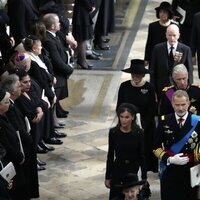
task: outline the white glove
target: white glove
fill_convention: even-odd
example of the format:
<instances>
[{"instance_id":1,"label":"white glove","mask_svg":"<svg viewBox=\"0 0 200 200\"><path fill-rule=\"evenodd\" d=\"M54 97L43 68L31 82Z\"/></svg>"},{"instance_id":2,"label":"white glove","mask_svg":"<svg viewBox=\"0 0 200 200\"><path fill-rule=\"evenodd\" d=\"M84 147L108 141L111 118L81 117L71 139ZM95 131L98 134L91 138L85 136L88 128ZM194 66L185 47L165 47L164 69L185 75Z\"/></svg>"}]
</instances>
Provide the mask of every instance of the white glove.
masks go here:
<instances>
[{"instance_id":1,"label":"white glove","mask_svg":"<svg viewBox=\"0 0 200 200\"><path fill-rule=\"evenodd\" d=\"M171 164L180 165L184 165L188 163L189 162L189 158L187 156L181 157L183 154L184 153L180 153L178 154L177 154L174 156L169 157L168 160L169 158L169 163Z\"/></svg>"}]
</instances>

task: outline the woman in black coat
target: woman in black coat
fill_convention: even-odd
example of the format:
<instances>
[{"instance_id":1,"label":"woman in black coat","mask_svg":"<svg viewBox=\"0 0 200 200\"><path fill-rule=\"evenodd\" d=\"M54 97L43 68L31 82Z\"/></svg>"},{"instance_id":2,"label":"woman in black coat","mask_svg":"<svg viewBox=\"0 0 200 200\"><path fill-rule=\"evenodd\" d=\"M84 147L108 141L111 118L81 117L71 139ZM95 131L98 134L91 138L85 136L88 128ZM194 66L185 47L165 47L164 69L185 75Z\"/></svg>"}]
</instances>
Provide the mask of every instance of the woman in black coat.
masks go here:
<instances>
[{"instance_id":1,"label":"woman in black coat","mask_svg":"<svg viewBox=\"0 0 200 200\"><path fill-rule=\"evenodd\" d=\"M139 128L139 127L136 123L136 112L135 108L132 104L126 103L122 103L117 110L118 122L116 127L110 129L109 134L109 138L108 149L106 170L105 179L105 186L110 189L110 199L114 198L120 194L123 190L119 187L122 179L127 173L132 173L137 174L140 166L142 173L142 179L147 179L144 152L144 139L143 130Z\"/></svg>"},{"instance_id":2,"label":"woman in black coat","mask_svg":"<svg viewBox=\"0 0 200 200\"><path fill-rule=\"evenodd\" d=\"M149 24L147 38L145 49L145 54L144 58L146 67L148 64L149 66L150 60L151 62L152 53L154 46L159 43L163 42L167 40L166 35L166 31L167 27L173 22L171 20L173 16L172 6L167 2L161 2L160 6L155 8L156 12L156 16L159 20L156 21Z\"/></svg>"},{"instance_id":3,"label":"woman in black coat","mask_svg":"<svg viewBox=\"0 0 200 200\"><path fill-rule=\"evenodd\" d=\"M72 30L74 38L75 38L78 44L77 51L77 63L81 69L87 69L92 68L87 64L86 57L86 44L87 40L92 39L93 35L93 31L92 24L93 24L92 19L90 13L92 13L95 9L95 5L93 1L91 0L75 0L75 2L73 14L73 20L72 22L73 26L73 30Z\"/></svg>"},{"instance_id":4,"label":"woman in black coat","mask_svg":"<svg viewBox=\"0 0 200 200\"><path fill-rule=\"evenodd\" d=\"M157 160L154 156L152 151L153 151L154 136L155 130L155 122L154 118L156 114L156 97L154 89L151 83L150 83L142 79L146 73L151 72L144 67L144 61L139 59L131 59L131 67L121 71L131 74L131 79L121 83L118 93L117 108L123 103L130 103L136 106L138 110L137 111L140 115L141 126L144 130L144 142L145 156L147 168L147 171L157 172L158 168L158 164Z\"/></svg>"}]
</instances>

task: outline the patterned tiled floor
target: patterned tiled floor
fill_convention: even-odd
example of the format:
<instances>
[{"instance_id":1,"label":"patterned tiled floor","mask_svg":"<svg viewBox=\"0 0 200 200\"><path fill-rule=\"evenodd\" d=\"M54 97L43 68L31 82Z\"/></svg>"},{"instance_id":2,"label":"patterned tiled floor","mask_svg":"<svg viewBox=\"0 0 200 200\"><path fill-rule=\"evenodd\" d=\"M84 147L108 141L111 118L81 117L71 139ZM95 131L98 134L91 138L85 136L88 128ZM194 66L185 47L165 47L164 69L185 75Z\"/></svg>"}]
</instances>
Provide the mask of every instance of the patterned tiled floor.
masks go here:
<instances>
[{"instance_id":1,"label":"patterned tiled floor","mask_svg":"<svg viewBox=\"0 0 200 200\"><path fill-rule=\"evenodd\" d=\"M67 123L63 131L69 134L67 138L63 139L64 144L59 146L55 146L56 150L45 155L38 155L41 159L47 162L46 170L39 172L40 186L40 200L104 200L108 199L108 191L104 186L105 163L107 152L107 137L108 129L114 125L116 121L115 112L116 95L120 83L129 77L117 70L129 66L130 59L137 58L143 58L143 54L146 38L148 23L155 20L155 15L154 8L160 4L160 0L133 0L129 1L121 0L117 0L119 7L116 8L117 14L117 32L111 35L111 50L104 53L104 58L100 61L95 62L98 70L84 71L76 70L69 81L70 97L62 102L63 107L71 112L67 119L61 119ZM160 199L159 194L159 182L157 174L149 173L149 181L151 185L152 193L152 200L156 200ZM140 3L141 9L137 16L135 15ZM145 9L144 16L142 9ZM135 16L134 24L132 22Z\"/></svg>"}]
</instances>

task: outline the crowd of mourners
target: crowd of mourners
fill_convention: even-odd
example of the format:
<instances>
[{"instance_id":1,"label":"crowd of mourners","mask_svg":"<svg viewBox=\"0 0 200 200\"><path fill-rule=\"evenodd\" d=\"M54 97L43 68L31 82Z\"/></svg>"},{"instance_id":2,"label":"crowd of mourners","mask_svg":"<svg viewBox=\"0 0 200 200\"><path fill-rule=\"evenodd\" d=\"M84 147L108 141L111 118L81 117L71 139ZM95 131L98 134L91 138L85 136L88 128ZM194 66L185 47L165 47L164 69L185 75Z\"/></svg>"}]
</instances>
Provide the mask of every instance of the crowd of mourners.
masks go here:
<instances>
[{"instance_id":1,"label":"crowd of mourners","mask_svg":"<svg viewBox=\"0 0 200 200\"><path fill-rule=\"evenodd\" d=\"M0 83L0 172L9 162L13 163L16 175L7 181L0 175L0 200L26 200L39 197L38 170L45 170L46 163L39 159L38 154L56 150L52 145L61 145L66 134L59 131L66 125L57 118L65 118L70 113L62 108L60 101L68 97L68 89L67 82L75 69L90 70L94 67L89 63L89 59L100 60L103 55L96 50L110 50L108 34L114 32L114 0L74 0L72 22L67 17L68 8L64 0L6 0L0 2L0 47L1 55L0 72L1 76ZM121 71L131 74L131 79L121 84L119 89L116 110L119 121L116 127L111 129L109 133L109 146L105 182L105 186L110 189L110 199L144 199L138 194L140 185L149 186L147 171L160 172L161 180L161 198L165 200L182 199L180 200L196 199L197 188L191 188L190 181L189 168L200 162L199 149L199 143L200 139L199 124L191 113L200 114L200 86L193 83L193 65L197 64L199 78L200 76L200 3L196 0L172 0L172 2L162 2L155 9L158 20L149 24L146 46L144 50L144 60L138 59L131 60L130 68ZM137 174L140 167L142 171L142 181L138 181ZM143 79L146 73L150 74L150 83ZM162 168L158 169L158 161L163 164ZM196 125L188 135L191 125ZM179 151L174 151L175 147L179 146ZM179 117L183 120L179 124ZM184 144L178 145L180 140ZM137 190L132 189L137 185ZM146 198L151 196L149 192ZM182 141L183 136L186 140Z\"/></svg>"},{"instance_id":2,"label":"crowd of mourners","mask_svg":"<svg viewBox=\"0 0 200 200\"><path fill-rule=\"evenodd\" d=\"M63 109L59 101L68 97L68 90L67 81L72 74L77 61L77 68L87 70L92 69L92 66L88 64L88 59L92 59L99 60L102 55L93 50L92 46L102 50L109 50L108 39L104 36L113 31L114 13L114 1L77 0L68 3L62 0L9 0L7 1L0 1L0 49L1 55L0 72L1 76L0 85L0 169L8 169L10 161L14 166L16 175L5 180L0 174L0 200L26 200L39 197L39 192L38 171L45 170L46 163L39 158L39 154L55 150L54 145L60 145L63 143L62 139L68 135L60 131L66 125L57 118L66 118L70 112ZM72 24L67 15L68 7L73 5L73 11ZM9 173L13 175L13 171L9 167Z\"/></svg>"}]
</instances>

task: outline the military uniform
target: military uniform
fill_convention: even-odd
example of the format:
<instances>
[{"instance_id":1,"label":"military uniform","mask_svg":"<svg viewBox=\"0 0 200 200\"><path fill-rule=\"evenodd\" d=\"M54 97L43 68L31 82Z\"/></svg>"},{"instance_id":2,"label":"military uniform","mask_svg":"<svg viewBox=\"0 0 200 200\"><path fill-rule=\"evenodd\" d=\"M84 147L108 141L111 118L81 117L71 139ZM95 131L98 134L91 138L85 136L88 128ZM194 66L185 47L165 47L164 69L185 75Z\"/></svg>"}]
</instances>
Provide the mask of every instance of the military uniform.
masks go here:
<instances>
[{"instance_id":1,"label":"military uniform","mask_svg":"<svg viewBox=\"0 0 200 200\"><path fill-rule=\"evenodd\" d=\"M190 183L190 167L194 166L195 164L200 162L199 146L200 138L200 123L198 117L189 113L181 129L178 124L174 113L164 116L162 116L156 132L155 150L154 151L155 156L158 157L161 162L162 166L161 171L161 200L191 200L195 199L195 189L191 188ZM172 156L178 153L183 153L184 155L189 157L189 161L186 165L181 165L167 164L167 159ZM187 135L190 130L191 133L183 144L178 152L174 153L172 149L172 145L173 146L182 140ZM197 124L193 131L192 129L191 120L195 116Z\"/></svg>"},{"instance_id":2,"label":"military uniform","mask_svg":"<svg viewBox=\"0 0 200 200\"><path fill-rule=\"evenodd\" d=\"M169 114L174 112L173 108L171 104L171 101L173 93L177 90L176 86L168 86L170 87L165 87L162 91L160 102L160 109L159 113L160 115L164 115ZM193 84L189 86L188 87L185 91L188 93L190 101L190 105L189 110L190 111L195 114L200 115L200 85L196 84Z\"/></svg>"}]
</instances>

